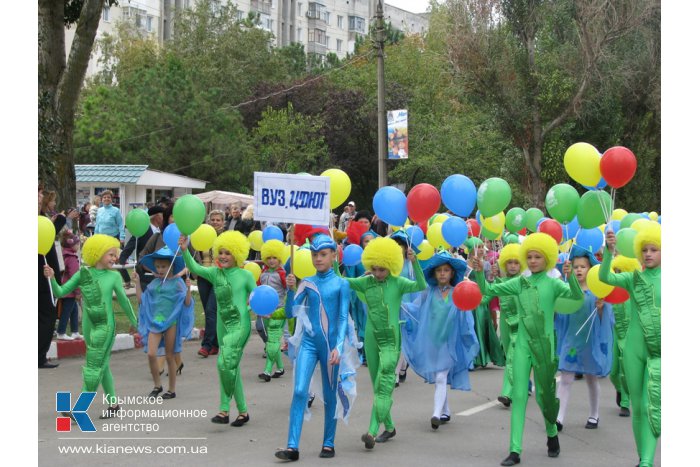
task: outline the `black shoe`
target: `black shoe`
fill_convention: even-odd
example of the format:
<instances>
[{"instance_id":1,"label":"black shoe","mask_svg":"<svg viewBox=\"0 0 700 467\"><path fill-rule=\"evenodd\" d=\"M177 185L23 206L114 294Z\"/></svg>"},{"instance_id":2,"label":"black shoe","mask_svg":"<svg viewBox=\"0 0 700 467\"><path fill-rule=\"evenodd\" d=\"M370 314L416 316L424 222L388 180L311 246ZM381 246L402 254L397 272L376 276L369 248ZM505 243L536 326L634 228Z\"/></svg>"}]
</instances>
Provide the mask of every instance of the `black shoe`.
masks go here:
<instances>
[{"instance_id":1,"label":"black shoe","mask_svg":"<svg viewBox=\"0 0 700 467\"><path fill-rule=\"evenodd\" d=\"M229 422L229 415L222 415L222 413L220 413L211 419L212 423L219 424L228 424Z\"/></svg>"},{"instance_id":2,"label":"black shoe","mask_svg":"<svg viewBox=\"0 0 700 467\"><path fill-rule=\"evenodd\" d=\"M163 387L161 386L157 387L154 387L152 391L149 393L148 397L150 398L154 398L156 397L163 391Z\"/></svg>"},{"instance_id":3,"label":"black shoe","mask_svg":"<svg viewBox=\"0 0 700 467\"><path fill-rule=\"evenodd\" d=\"M563 430L563 424L559 421L558 420L555 422L557 429L557 431L560 432Z\"/></svg>"},{"instance_id":4,"label":"black shoe","mask_svg":"<svg viewBox=\"0 0 700 467\"><path fill-rule=\"evenodd\" d=\"M440 418L441 423L443 424L450 421L451 419L450 415L443 414Z\"/></svg>"},{"instance_id":5,"label":"black shoe","mask_svg":"<svg viewBox=\"0 0 700 467\"><path fill-rule=\"evenodd\" d=\"M279 378L285 374L285 370L283 369L279 370L276 370L271 377L274 378Z\"/></svg>"},{"instance_id":6,"label":"black shoe","mask_svg":"<svg viewBox=\"0 0 700 467\"><path fill-rule=\"evenodd\" d=\"M173 399L176 397L176 393L175 392L167 391L162 395L162 399Z\"/></svg>"},{"instance_id":7,"label":"black shoe","mask_svg":"<svg viewBox=\"0 0 700 467\"><path fill-rule=\"evenodd\" d=\"M621 392L617 391L616 394L616 403L618 407L621 407Z\"/></svg>"},{"instance_id":8,"label":"black shoe","mask_svg":"<svg viewBox=\"0 0 700 467\"><path fill-rule=\"evenodd\" d=\"M299 450L288 448L290 449L276 451L275 455L278 459L292 461L297 461L299 458Z\"/></svg>"},{"instance_id":9,"label":"black shoe","mask_svg":"<svg viewBox=\"0 0 700 467\"><path fill-rule=\"evenodd\" d=\"M510 407L510 406L512 402L511 398L510 398L506 396L498 396L498 401L505 407Z\"/></svg>"},{"instance_id":10,"label":"black shoe","mask_svg":"<svg viewBox=\"0 0 700 467\"><path fill-rule=\"evenodd\" d=\"M57 367L60 365L57 363L50 363L47 361L42 364L39 365L38 368L43 369L52 369Z\"/></svg>"},{"instance_id":11,"label":"black shoe","mask_svg":"<svg viewBox=\"0 0 700 467\"><path fill-rule=\"evenodd\" d=\"M98 418L101 419L109 419L114 417L120 409L119 405L112 407L108 407L106 411L103 411L103 414Z\"/></svg>"},{"instance_id":12,"label":"black shoe","mask_svg":"<svg viewBox=\"0 0 700 467\"><path fill-rule=\"evenodd\" d=\"M396 429L395 429L391 432L385 431L374 439L378 443L384 443L388 441L390 439L396 436Z\"/></svg>"},{"instance_id":13,"label":"black shoe","mask_svg":"<svg viewBox=\"0 0 700 467\"><path fill-rule=\"evenodd\" d=\"M176 371L176 375L181 375L184 367L184 363L181 363L177 370Z\"/></svg>"},{"instance_id":14,"label":"black shoe","mask_svg":"<svg viewBox=\"0 0 700 467\"><path fill-rule=\"evenodd\" d=\"M630 412L629 408L623 407L621 407L620 410L619 416L622 417L630 417Z\"/></svg>"},{"instance_id":15,"label":"black shoe","mask_svg":"<svg viewBox=\"0 0 700 467\"><path fill-rule=\"evenodd\" d=\"M229 425L233 426L238 427L242 426L247 423L250 419L249 414L244 415L246 416L241 415L237 415L239 416Z\"/></svg>"},{"instance_id":16,"label":"black shoe","mask_svg":"<svg viewBox=\"0 0 700 467\"><path fill-rule=\"evenodd\" d=\"M315 394L312 394L309 398L307 403L307 407L310 409L315 399Z\"/></svg>"},{"instance_id":17,"label":"black shoe","mask_svg":"<svg viewBox=\"0 0 700 467\"><path fill-rule=\"evenodd\" d=\"M598 419L591 417L589 417L585 426L586 429L597 429L598 427Z\"/></svg>"},{"instance_id":18,"label":"black shoe","mask_svg":"<svg viewBox=\"0 0 700 467\"><path fill-rule=\"evenodd\" d=\"M400 385L399 381L396 381L395 384L395 388L398 388Z\"/></svg>"},{"instance_id":19,"label":"black shoe","mask_svg":"<svg viewBox=\"0 0 700 467\"><path fill-rule=\"evenodd\" d=\"M324 446L321 451L319 455L319 457L324 458L333 458L335 455L335 451L333 447L326 447Z\"/></svg>"},{"instance_id":20,"label":"black shoe","mask_svg":"<svg viewBox=\"0 0 700 467\"><path fill-rule=\"evenodd\" d=\"M270 382L271 380L271 375L264 373L262 373L258 375L259 379L260 379L266 382Z\"/></svg>"},{"instance_id":21,"label":"black shoe","mask_svg":"<svg viewBox=\"0 0 700 467\"><path fill-rule=\"evenodd\" d=\"M262 356L263 359L266 359L267 358L267 354L265 351Z\"/></svg>"},{"instance_id":22,"label":"black shoe","mask_svg":"<svg viewBox=\"0 0 700 467\"><path fill-rule=\"evenodd\" d=\"M583 374L579 373L576 373L575 376L575 380L582 380L583 378Z\"/></svg>"},{"instance_id":23,"label":"black shoe","mask_svg":"<svg viewBox=\"0 0 700 467\"><path fill-rule=\"evenodd\" d=\"M512 466L520 463L520 457L518 453L512 452L511 452L507 458L502 461L500 465L503 466Z\"/></svg>"},{"instance_id":24,"label":"black shoe","mask_svg":"<svg viewBox=\"0 0 700 467\"><path fill-rule=\"evenodd\" d=\"M406 379L407 373L405 370L399 372L399 383L404 383Z\"/></svg>"},{"instance_id":25,"label":"black shoe","mask_svg":"<svg viewBox=\"0 0 700 467\"><path fill-rule=\"evenodd\" d=\"M431 420L431 426L433 430L437 430L442 423L439 417L432 417Z\"/></svg>"},{"instance_id":26,"label":"black shoe","mask_svg":"<svg viewBox=\"0 0 700 467\"><path fill-rule=\"evenodd\" d=\"M363 441L366 449L372 449L375 445L376 440L374 436L373 436L368 433L366 433L361 436L361 441Z\"/></svg>"},{"instance_id":27,"label":"black shoe","mask_svg":"<svg viewBox=\"0 0 700 467\"><path fill-rule=\"evenodd\" d=\"M558 457L558 456L560 452L560 447L559 443L558 436L555 435L554 437L548 437L547 442L548 452L548 456L551 457Z\"/></svg>"}]
</instances>

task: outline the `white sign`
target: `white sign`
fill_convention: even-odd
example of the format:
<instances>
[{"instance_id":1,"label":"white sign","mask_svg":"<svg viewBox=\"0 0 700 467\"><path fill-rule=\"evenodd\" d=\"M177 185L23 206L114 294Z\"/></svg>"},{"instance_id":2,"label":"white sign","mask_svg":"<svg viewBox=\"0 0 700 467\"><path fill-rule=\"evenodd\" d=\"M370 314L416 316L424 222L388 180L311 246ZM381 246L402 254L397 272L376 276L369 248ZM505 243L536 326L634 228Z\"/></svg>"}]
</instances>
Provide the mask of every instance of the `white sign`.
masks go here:
<instances>
[{"instance_id":1,"label":"white sign","mask_svg":"<svg viewBox=\"0 0 700 467\"><path fill-rule=\"evenodd\" d=\"M255 200L254 211L255 220L264 221L308 224L317 225L330 225L330 177L254 172L254 196Z\"/></svg>"}]
</instances>

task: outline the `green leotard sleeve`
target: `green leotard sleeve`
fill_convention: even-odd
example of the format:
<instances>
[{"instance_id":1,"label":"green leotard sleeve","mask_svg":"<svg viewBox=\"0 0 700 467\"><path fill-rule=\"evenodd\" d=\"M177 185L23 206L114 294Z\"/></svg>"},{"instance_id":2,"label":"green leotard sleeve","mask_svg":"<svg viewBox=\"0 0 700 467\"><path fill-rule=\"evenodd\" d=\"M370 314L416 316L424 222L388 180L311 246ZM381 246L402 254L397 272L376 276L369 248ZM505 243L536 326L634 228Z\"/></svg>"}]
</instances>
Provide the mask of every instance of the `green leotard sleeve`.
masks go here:
<instances>
[{"instance_id":1,"label":"green leotard sleeve","mask_svg":"<svg viewBox=\"0 0 700 467\"><path fill-rule=\"evenodd\" d=\"M138 326L137 325L137 320L133 309L131 303L128 298L122 283L121 277L115 270L114 274L115 278L114 281L113 289L116 295L117 300L120 306L134 327Z\"/></svg>"},{"instance_id":2,"label":"green leotard sleeve","mask_svg":"<svg viewBox=\"0 0 700 467\"><path fill-rule=\"evenodd\" d=\"M79 285L80 273L78 272L71 277L64 285L59 285L55 278L55 276L51 278L51 286L55 297L58 298L62 297L70 293L76 289Z\"/></svg>"},{"instance_id":3,"label":"green leotard sleeve","mask_svg":"<svg viewBox=\"0 0 700 467\"><path fill-rule=\"evenodd\" d=\"M623 288L629 292L631 292L633 287L633 273L613 273L611 269L612 255L609 250L605 247L603 257L603 261L599 269L599 279L606 284Z\"/></svg>"},{"instance_id":4,"label":"green leotard sleeve","mask_svg":"<svg viewBox=\"0 0 700 467\"><path fill-rule=\"evenodd\" d=\"M584 298L584 295L576 278L574 274L570 274L567 280L569 284L565 284L562 280L557 280L553 283L555 287L554 293L557 298L564 298L578 300Z\"/></svg>"},{"instance_id":5,"label":"green leotard sleeve","mask_svg":"<svg viewBox=\"0 0 700 467\"><path fill-rule=\"evenodd\" d=\"M367 282L371 279L370 275L365 275L367 276L363 276L356 278L343 278L348 281L350 288L355 291L364 293L367 287Z\"/></svg>"},{"instance_id":6,"label":"green leotard sleeve","mask_svg":"<svg viewBox=\"0 0 700 467\"><path fill-rule=\"evenodd\" d=\"M398 283L401 291L403 294L417 292L424 290L428 286L424 276L423 271L419 264L417 259L414 259L412 263L416 278L415 281L402 277L398 277L399 281Z\"/></svg>"},{"instance_id":7,"label":"green leotard sleeve","mask_svg":"<svg viewBox=\"0 0 700 467\"><path fill-rule=\"evenodd\" d=\"M483 295L500 296L518 295L521 291L521 277L516 277L500 283L488 283L485 279L484 271L476 271L476 281Z\"/></svg>"},{"instance_id":8,"label":"green leotard sleeve","mask_svg":"<svg viewBox=\"0 0 700 467\"><path fill-rule=\"evenodd\" d=\"M185 261L186 265L190 272L196 275L205 278L208 282L214 283L216 275L216 267L205 267L198 264L194 259L188 250L183 251L183 257Z\"/></svg>"}]
</instances>

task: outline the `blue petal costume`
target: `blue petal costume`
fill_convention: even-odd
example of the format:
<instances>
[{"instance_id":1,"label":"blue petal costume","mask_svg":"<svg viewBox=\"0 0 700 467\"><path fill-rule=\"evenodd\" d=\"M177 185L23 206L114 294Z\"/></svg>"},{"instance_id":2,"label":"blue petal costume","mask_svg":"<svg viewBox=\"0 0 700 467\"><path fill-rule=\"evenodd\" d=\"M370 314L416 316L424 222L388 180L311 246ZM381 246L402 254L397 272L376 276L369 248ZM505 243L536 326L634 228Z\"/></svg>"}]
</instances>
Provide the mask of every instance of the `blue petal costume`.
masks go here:
<instances>
[{"instance_id":1,"label":"blue petal costume","mask_svg":"<svg viewBox=\"0 0 700 467\"><path fill-rule=\"evenodd\" d=\"M182 351L182 341L188 338L194 326L194 300L190 300L190 306L184 305L187 292L187 286L181 277L173 277L164 280L158 279L149 283L141 298L141 303L139 309L139 317L138 330L143 338L144 352L148 352L148 336L149 332L163 333L176 323L177 329L174 350L176 354ZM174 255L168 247L164 247L156 252L144 257L140 262L155 272L154 259L163 259L171 261ZM173 265L173 273L177 274L185 267L182 257L177 256ZM158 351L164 355L165 339L161 339Z\"/></svg>"},{"instance_id":2,"label":"blue petal costume","mask_svg":"<svg viewBox=\"0 0 700 467\"><path fill-rule=\"evenodd\" d=\"M339 367L328 363L332 350L336 349L342 355L347 332L350 297L350 289L347 281L337 275L332 268L327 271L308 277L301 281L296 294L289 290L285 307L288 318L297 317L295 335L300 342L296 349L296 358L294 374L294 390L290 413L290 420L288 436L288 448L298 450L304 416L304 410L307 406L310 380L317 363L320 364L325 406L324 433L323 447L333 447L337 421L335 417L338 392L342 393L343 386L338 384L338 375ZM332 239L326 235L319 235L311 242L311 250L315 252L328 248L335 250L336 246Z\"/></svg>"},{"instance_id":3,"label":"blue petal costume","mask_svg":"<svg viewBox=\"0 0 700 467\"><path fill-rule=\"evenodd\" d=\"M413 303L405 304L408 317L406 324L402 329L402 349L413 370L430 383L434 383L436 372L449 370L447 382L453 389L470 390L469 375L469 367L479 349L478 341L474 329L474 319L471 311L464 312L456 308L452 300L452 293L456 284L462 280L467 264L462 259L453 258L446 252L440 252L428 261L424 269L424 275L429 285ZM450 264L456 272L449 287L449 295L444 299L434 276L434 269L443 264Z\"/></svg>"}]
</instances>

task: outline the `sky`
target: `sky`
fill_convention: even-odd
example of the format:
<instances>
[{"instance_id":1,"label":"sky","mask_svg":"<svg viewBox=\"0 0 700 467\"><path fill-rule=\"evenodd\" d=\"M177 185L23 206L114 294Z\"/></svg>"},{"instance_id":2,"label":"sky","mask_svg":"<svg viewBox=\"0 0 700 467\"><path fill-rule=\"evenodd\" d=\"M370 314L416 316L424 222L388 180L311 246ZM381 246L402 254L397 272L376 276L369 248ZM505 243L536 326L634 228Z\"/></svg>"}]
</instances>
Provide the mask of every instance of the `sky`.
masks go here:
<instances>
[{"instance_id":1,"label":"sky","mask_svg":"<svg viewBox=\"0 0 700 467\"><path fill-rule=\"evenodd\" d=\"M427 9L429 4L429 0L385 0L385 3L414 13L424 13Z\"/></svg>"}]
</instances>

